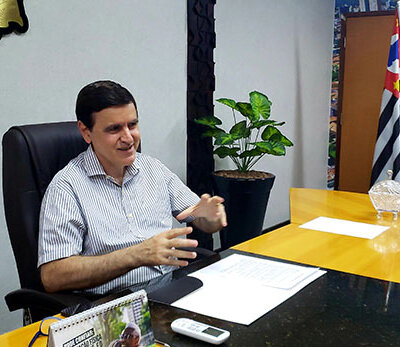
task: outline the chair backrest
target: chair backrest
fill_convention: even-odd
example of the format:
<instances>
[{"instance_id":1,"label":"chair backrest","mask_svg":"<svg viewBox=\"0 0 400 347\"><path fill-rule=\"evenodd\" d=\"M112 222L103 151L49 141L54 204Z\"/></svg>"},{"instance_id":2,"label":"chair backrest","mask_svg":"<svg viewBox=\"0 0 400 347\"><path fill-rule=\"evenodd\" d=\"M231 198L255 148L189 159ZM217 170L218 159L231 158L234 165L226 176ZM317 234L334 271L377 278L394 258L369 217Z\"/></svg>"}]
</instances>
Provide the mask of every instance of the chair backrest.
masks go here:
<instances>
[{"instance_id":1,"label":"chair backrest","mask_svg":"<svg viewBox=\"0 0 400 347\"><path fill-rule=\"evenodd\" d=\"M21 287L43 291L39 272L37 268L38 230L41 201L48 185L56 173L61 169L73 158L86 149L88 145L82 138L78 130L76 121L67 122L51 123L17 126L12 127L4 134L2 142L3 148L3 193L5 214L9 235L17 266Z\"/></svg>"}]
</instances>

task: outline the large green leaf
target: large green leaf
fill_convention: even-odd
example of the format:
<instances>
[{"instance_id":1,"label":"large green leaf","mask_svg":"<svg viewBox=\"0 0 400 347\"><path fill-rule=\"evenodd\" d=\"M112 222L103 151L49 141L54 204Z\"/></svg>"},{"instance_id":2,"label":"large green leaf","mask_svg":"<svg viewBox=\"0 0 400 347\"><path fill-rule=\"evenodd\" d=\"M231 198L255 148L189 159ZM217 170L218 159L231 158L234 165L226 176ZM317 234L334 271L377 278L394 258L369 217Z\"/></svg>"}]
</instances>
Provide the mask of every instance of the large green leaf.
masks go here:
<instances>
[{"instance_id":1,"label":"large green leaf","mask_svg":"<svg viewBox=\"0 0 400 347\"><path fill-rule=\"evenodd\" d=\"M246 122L245 120L236 124L230 129L230 133L234 139L238 139L243 138L250 136L250 128L249 130L246 126Z\"/></svg>"},{"instance_id":2,"label":"large green leaf","mask_svg":"<svg viewBox=\"0 0 400 347\"><path fill-rule=\"evenodd\" d=\"M217 136L215 141L214 144L217 145L229 145L234 143L234 139L233 139L232 135L224 132L220 132Z\"/></svg>"},{"instance_id":3,"label":"large green leaf","mask_svg":"<svg viewBox=\"0 0 400 347\"><path fill-rule=\"evenodd\" d=\"M206 131L202 133L202 137L217 137L220 132L224 132L224 130L217 127L213 127L215 128L210 128L206 130Z\"/></svg>"},{"instance_id":4,"label":"large green leaf","mask_svg":"<svg viewBox=\"0 0 400 347\"><path fill-rule=\"evenodd\" d=\"M220 158L224 158L228 156L234 157L238 157L237 151L241 148L237 147L230 148L225 146L220 146L222 147L218 147L213 153L219 156Z\"/></svg>"},{"instance_id":5,"label":"large green leaf","mask_svg":"<svg viewBox=\"0 0 400 347\"><path fill-rule=\"evenodd\" d=\"M240 102L239 102L235 105L237 106L237 110L244 116L250 119L251 122L257 121L260 118L258 117L254 114L252 107L250 103Z\"/></svg>"},{"instance_id":6,"label":"large green leaf","mask_svg":"<svg viewBox=\"0 0 400 347\"><path fill-rule=\"evenodd\" d=\"M270 117L271 107L271 101L269 101L268 97L265 95L257 91L252 91L254 92L250 92L250 103L254 113L256 116L258 121L260 114L264 119L268 119Z\"/></svg>"},{"instance_id":7,"label":"large green leaf","mask_svg":"<svg viewBox=\"0 0 400 347\"><path fill-rule=\"evenodd\" d=\"M264 152L258 148L254 148L250 150L247 150L243 152L239 155L240 158L251 157L255 157L260 155Z\"/></svg>"},{"instance_id":8,"label":"large green leaf","mask_svg":"<svg viewBox=\"0 0 400 347\"><path fill-rule=\"evenodd\" d=\"M261 136L262 139L264 140L268 140L274 135L280 133L278 129L272 126L267 126L264 130Z\"/></svg>"},{"instance_id":9,"label":"large green leaf","mask_svg":"<svg viewBox=\"0 0 400 347\"><path fill-rule=\"evenodd\" d=\"M194 122L198 124L205 125L211 127L215 127L215 125L221 125L222 123L222 121L218 118L214 116L210 115L212 116L207 116L196 119L194 119Z\"/></svg>"},{"instance_id":10,"label":"large green leaf","mask_svg":"<svg viewBox=\"0 0 400 347\"><path fill-rule=\"evenodd\" d=\"M264 140L268 140L278 142L285 146L293 146L293 143L286 137L276 128L273 126L267 126L260 137Z\"/></svg>"},{"instance_id":11,"label":"large green leaf","mask_svg":"<svg viewBox=\"0 0 400 347\"><path fill-rule=\"evenodd\" d=\"M236 102L234 100L226 98L219 98L221 99L217 99L216 101L223 104L228 106L234 109L238 109L236 107Z\"/></svg>"},{"instance_id":12,"label":"large green leaf","mask_svg":"<svg viewBox=\"0 0 400 347\"><path fill-rule=\"evenodd\" d=\"M272 141L280 142L281 143L285 146L293 146L293 143L286 137L283 134L279 133L280 134L275 134L269 139Z\"/></svg>"},{"instance_id":13,"label":"large green leaf","mask_svg":"<svg viewBox=\"0 0 400 347\"><path fill-rule=\"evenodd\" d=\"M264 153L268 153L269 154L278 156L282 156L286 154L286 150L284 145L278 142L272 141L266 141L262 142L257 142L253 144Z\"/></svg>"},{"instance_id":14,"label":"large green leaf","mask_svg":"<svg viewBox=\"0 0 400 347\"><path fill-rule=\"evenodd\" d=\"M258 129L264 126L269 125L277 126L281 126L285 124L285 122L277 122L273 120L267 120L263 119L252 123L250 127L252 129L256 128Z\"/></svg>"}]
</instances>

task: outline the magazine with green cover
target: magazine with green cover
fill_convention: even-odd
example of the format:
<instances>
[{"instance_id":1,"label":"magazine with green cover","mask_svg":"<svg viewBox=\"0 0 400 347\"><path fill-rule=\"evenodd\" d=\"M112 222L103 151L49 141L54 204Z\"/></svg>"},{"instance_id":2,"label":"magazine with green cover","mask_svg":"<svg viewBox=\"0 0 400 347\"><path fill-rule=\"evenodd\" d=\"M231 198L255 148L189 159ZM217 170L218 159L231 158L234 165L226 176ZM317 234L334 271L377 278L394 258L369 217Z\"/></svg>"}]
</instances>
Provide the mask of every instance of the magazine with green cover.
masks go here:
<instances>
[{"instance_id":1,"label":"magazine with green cover","mask_svg":"<svg viewBox=\"0 0 400 347\"><path fill-rule=\"evenodd\" d=\"M156 346L152 329L148 301L146 293L143 289L139 291L95 307L83 312L54 323L50 326L48 342L48 347L143 347Z\"/></svg>"}]
</instances>

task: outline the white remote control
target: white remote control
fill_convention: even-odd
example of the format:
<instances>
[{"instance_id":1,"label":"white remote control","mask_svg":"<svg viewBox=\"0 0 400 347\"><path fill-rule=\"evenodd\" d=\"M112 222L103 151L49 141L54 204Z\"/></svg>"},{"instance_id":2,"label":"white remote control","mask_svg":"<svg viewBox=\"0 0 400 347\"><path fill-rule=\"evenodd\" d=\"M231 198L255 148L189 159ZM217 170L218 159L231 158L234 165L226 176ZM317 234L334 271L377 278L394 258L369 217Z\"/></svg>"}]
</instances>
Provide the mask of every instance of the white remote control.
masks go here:
<instances>
[{"instance_id":1,"label":"white remote control","mask_svg":"<svg viewBox=\"0 0 400 347\"><path fill-rule=\"evenodd\" d=\"M173 331L193 338L213 344L219 345L228 339L231 332L218 328L205 324L190 319L184 318L178 318L171 323L171 327Z\"/></svg>"}]
</instances>

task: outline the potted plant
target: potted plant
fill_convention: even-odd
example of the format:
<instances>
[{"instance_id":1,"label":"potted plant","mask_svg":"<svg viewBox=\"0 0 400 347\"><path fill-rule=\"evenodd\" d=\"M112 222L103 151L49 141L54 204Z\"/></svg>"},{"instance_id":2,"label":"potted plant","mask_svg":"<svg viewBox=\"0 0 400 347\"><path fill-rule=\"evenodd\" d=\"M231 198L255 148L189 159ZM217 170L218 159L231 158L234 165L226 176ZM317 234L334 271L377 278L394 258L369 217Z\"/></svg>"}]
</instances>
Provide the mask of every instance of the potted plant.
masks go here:
<instances>
[{"instance_id":1,"label":"potted plant","mask_svg":"<svg viewBox=\"0 0 400 347\"><path fill-rule=\"evenodd\" d=\"M226 98L222 98L215 100L231 109L234 123L228 133L219 126L223 123L220 119L212 115L196 119L195 122L206 127L202 136L214 138L215 154L221 158L229 157L235 164L237 170L222 170L213 173L212 177L213 181L214 193L224 198L228 222L228 226L221 231L221 248L225 249L233 245L257 236L261 234L270 191L276 177L271 173L260 171L251 170L256 163L266 154L281 156L286 155L286 147L294 145L278 128L286 123L270 119L271 103L267 96L257 91L251 91L249 95L249 102L239 102Z\"/></svg>"}]
</instances>

